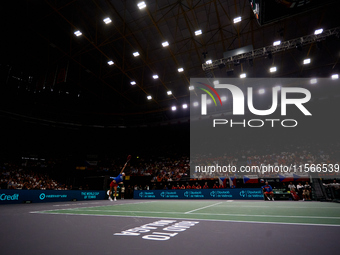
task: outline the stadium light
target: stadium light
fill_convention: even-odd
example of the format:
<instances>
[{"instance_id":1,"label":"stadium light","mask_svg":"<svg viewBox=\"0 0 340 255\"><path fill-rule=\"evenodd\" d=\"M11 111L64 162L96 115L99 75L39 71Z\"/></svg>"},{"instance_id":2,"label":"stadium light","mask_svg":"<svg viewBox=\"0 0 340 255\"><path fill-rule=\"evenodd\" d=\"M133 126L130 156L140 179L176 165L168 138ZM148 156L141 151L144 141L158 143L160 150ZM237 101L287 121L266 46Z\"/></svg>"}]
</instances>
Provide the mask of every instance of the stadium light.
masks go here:
<instances>
[{"instance_id":1,"label":"stadium light","mask_svg":"<svg viewBox=\"0 0 340 255\"><path fill-rule=\"evenodd\" d=\"M195 31L195 36L201 35L202 34L202 30L199 30Z\"/></svg>"},{"instance_id":2,"label":"stadium light","mask_svg":"<svg viewBox=\"0 0 340 255\"><path fill-rule=\"evenodd\" d=\"M111 60L107 62L109 65L113 65L115 63Z\"/></svg>"},{"instance_id":3,"label":"stadium light","mask_svg":"<svg viewBox=\"0 0 340 255\"><path fill-rule=\"evenodd\" d=\"M281 87L282 86L278 85L274 87L274 89L281 90Z\"/></svg>"},{"instance_id":4,"label":"stadium light","mask_svg":"<svg viewBox=\"0 0 340 255\"><path fill-rule=\"evenodd\" d=\"M314 34L317 35L323 33L323 29L319 29L315 30Z\"/></svg>"},{"instance_id":5,"label":"stadium light","mask_svg":"<svg viewBox=\"0 0 340 255\"><path fill-rule=\"evenodd\" d=\"M214 86L215 85L218 85L220 83L218 82L220 81L217 80L213 81Z\"/></svg>"},{"instance_id":6,"label":"stadium light","mask_svg":"<svg viewBox=\"0 0 340 255\"><path fill-rule=\"evenodd\" d=\"M196 107L200 104L198 102L194 102L193 105L195 107Z\"/></svg>"},{"instance_id":7,"label":"stadium light","mask_svg":"<svg viewBox=\"0 0 340 255\"><path fill-rule=\"evenodd\" d=\"M112 22L112 20L108 17L103 20L105 23L106 24L108 24Z\"/></svg>"},{"instance_id":8,"label":"stadium light","mask_svg":"<svg viewBox=\"0 0 340 255\"><path fill-rule=\"evenodd\" d=\"M83 34L78 30L79 31L75 31L74 34L77 36L79 36Z\"/></svg>"},{"instance_id":9,"label":"stadium light","mask_svg":"<svg viewBox=\"0 0 340 255\"><path fill-rule=\"evenodd\" d=\"M172 106L171 110L172 108L172 111L175 111L177 109L176 106Z\"/></svg>"},{"instance_id":10,"label":"stadium light","mask_svg":"<svg viewBox=\"0 0 340 255\"><path fill-rule=\"evenodd\" d=\"M212 64L212 60L208 60L207 59L206 64Z\"/></svg>"},{"instance_id":11,"label":"stadium light","mask_svg":"<svg viewBox=\"0 0 340 255\"><path fill-rule=\"evenodd\" d=\"M133 55L135 57L139 56L140 55L139 52L134 52Z\"/></svg>"},{"instance_id":12,"label":"stadium light","mask_svg":"<svg viewBox=\"0 0 340 255\"><path fill-rule=\"evenodd\" d=\"M311 61L309 58L308 59L304 59L303 64L309 64Z\"/></svg>"},{"instance_id":13,"label":"stadium light","mask_svg":"<svg viewBox=\"0 0 340 255\"><path fill-rule=\"evenodd\" d=\"M130 84L132 85L136 85L136 82L135 81L131 81Z\"/></svg>"},{"instance_id":14,"label":"stadium light","mask_svg":"<svg viewBox=\"0 0 340 255\"><path fill-rule=\"evenodd\" d=\"M169 45L168 41L166 41L162 43L162 46L165 47L169 46Z\"/></svg>"},{"instance_id":15,"label":"stadium light","mask_svg":"<svg viewBox=\"0 0 340 255\"><path fill-rule=\"evenodd\" d=\"M221 101L224 101L222 102L227 101L227 97L226 96L222 96L221 99Z\"/></svg>"},{"instance_id":16,"label":"stadium light","mask_svg":"<svg viewBox=\"0 0 340 255\"><path fill-rule=\"evenodd\" d=\"M149 100L153 99L152 98L152 96L148 95L147 98Z\"/></svg>"},{"instance_id":17,"label":"stadium light","mask_svg":"<svg viewBox=\"0 0 340 255\"><path fill-rule=\"evenodd\" d=\"M270 70L271 74L272 72L276 72L277 70L277 68L275 67L271 67Z\"/></svg>"},{"instance_id":18,"label":"stadium light","mask_svg":"<svg viewBox=\"0 0 340 255\"><path fill-rule=\"evenodd\" d=\"M187 104L183 104L182 107L183 109L187 109L188 107L188 105Z\"/></svg>"},{"instance_id":19,"label":"stadium light","mask_svg":"<svg viewBox=\"0 0 340 255\"><path fill-rule=\"evenodd\" d=\"M189 90L194 90L194 86L190 85L192 86L189 86Z\"/></svg>"},{"instance_id":20,"label":"stadium light","mask_svg":"<svg viewBox=\"0 0 340 255\"><path fill-rule=\"evenodd\" d=\"M179 68L178 71L179 72L183 72L185 70L183 68Z\"/></svg>"},{"instance_id":21,"label":"stadium light","mask_svg":"<svg viewBox=\"0 0 340 255\"><path fill-rule=\"evenodd\" d=\"M236 23L241 22L242 18L241 20L241 17L236 17L238 18L234 18L233 22Z\"/></svg>"},{"instance_id":22,"label":"stadium light","mask_svg":"<svg viewBox=\"0 0 340 255\"><path fill-rule=\"evenodd\" d=\"M332 80L338 79L339 77L339 75L338 74L334 74L331 76Z\"/></svg>"},{"instance_id":23,"label":"stadium light","mask_svg":"<svg viewBox=\"0 0 340 255\"><path fill-rule=\"evenodd\" d=\"M142 9L146 7L146 5L144 1L141 2L137 4L137 5L139 9Z\"/></svg>"},{"instance_id":24,"label":"stadium light","mask_svg":"<svg viewBox=\"0 0 340 255\"><path fill-rule=\"evenodd\" d=\"M273 46L277 46L281 44L281 41L279 39L277 42L276 40L273 44Z\"/></svg>"},{"instance_id":25,"label":"stadium light","mask_svg":"<svg viewBox=\"0 0 340 255\"><path fill-rule=\"evenodd\" d=\"M260 94L264 94L265 93L265 89L260 89L258 93Z\"/></svg>"},{"instance_id":26,"label":"stadium light","mask_svg":"<svg viewBox=\"0 0 340 255\"><path fill-rule=\"evenodd\" d=\"M246 78L246 73L242 73L241 75L240 73L240 78Z\"/></svg>"},{"instance_id":27,"label":"stadium light","mask_svg":"<svg viewBox=\"0 0 340 255\"><path fill-rule=\"evenodd\" d=\"M208 103L206 104L211 104L212 102L211 98L210 100L209 98L206 102Z\"/></svg>"},{"instance_id":28,"label":"stadium light","mask_svg":"<svg viewBox=\"0 0 340 255\"><path fill-rule=\"evenodd\" d=\"M158 75L153 75L153 79L158 79L159 78Z\"/></svg>"},{"instance_id":29,"label":"stadium light","mask_svg":"<svg viewBox=\"0 0 340 255\"><path fill-rule=\"evenodd\" d=\"M172 91L167 91L167 95L172 95Z\"/></svg>"}]
</instances>

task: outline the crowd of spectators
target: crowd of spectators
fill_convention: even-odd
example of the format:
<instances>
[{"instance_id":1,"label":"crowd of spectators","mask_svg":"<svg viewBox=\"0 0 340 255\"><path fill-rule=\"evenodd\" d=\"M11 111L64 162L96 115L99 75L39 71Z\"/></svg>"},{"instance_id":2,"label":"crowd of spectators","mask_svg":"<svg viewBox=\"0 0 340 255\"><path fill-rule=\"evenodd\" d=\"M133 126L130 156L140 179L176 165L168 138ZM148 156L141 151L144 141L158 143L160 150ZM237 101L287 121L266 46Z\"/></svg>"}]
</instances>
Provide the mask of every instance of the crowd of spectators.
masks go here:
<instances>
[{"instance_id":1,"label":"crowd of spectators","mask_svg":"<svg viewBox=\"0 0 340 255\"><path fill-rule=\"evenodd\" d=\"M261 146L261 148L253 147L249 146L247 149L243 149L231 151L225 153L217 156L205 155L197 155L195 162L196 165L205 166L210 166L218 164L220 166L236 166L234 167L247 166L296 166L296 168L292 167L289 172L292 172L300 166L304 166L306 164L339 164L340 148L340 143L323 146L319 144L302 145L298 146L294 145L285 146L279 150L273 145ZM198 178L209 178L217 174L215 173L204 173L200 172L193 175ZM278 173L271 173L253 172L252 174L257 174L260 178L265 177L272 177L277 176ZM224 175L232 176L236 173L228 172Z\"/></svg>"},{"instance_id":2,"label":"crowd of spectators","mask_svg":"<svg viewBox=\"0 0 340 255\"><path fill-rule=\"evenodd\" d=\"M23 157L19 158L13 158L1 161L0 164L0 189L11 189L34 190L68 190L77 189L86 190L90 188L86 183L82 186L78 185L76 187L72 187L72 183L66 184L66 178L58 178L58 174L62 168L54 166L62 163L64 159L57 157L47 159L34 157Z\"/></svg>"},{"instance_id":3,"label":"crowd of spectators","mask_svg":"<svg viewBox=\"0 0 340 255\"><path fill-rule=\"evenodd\" d=\"M248 166L257 166L264 165L279 166L313 164L339 164L340 143L324 146L321 144L288 145L278 148L274 145L268 145L259 147L251 146L227 149L224 153L217 155L198 155L195 161L195 165L203 165L236 166L237 170L241 165ZM136 156L131 160L125 170L127 176L147 176L152 182L165 185L168 189L185 188L190 188L185 185L177 187L176 182L187 180L191 178L202 180L216 177L215 173L198 173L190 174L190 160L188 155L170 155L167 157L153 156L136 158ZM0 172L1 182L0 184L2 189L42 189L65 190L72 189L71 185L65 185L66 181L60 183L51 177L50 170L57 164L63 164L68 165L69 161L62 163L62 158L55 160L49 160L43 161L39 160L25 159L19 160L14 163L0 163L1 173ZM95 173L113 176L119 172L126 158L123 157L117 158L107 156L92 160L91 170ZM277 173L268 173L256 172L249 174L254 174L261 178L270 178L277 177ZM235 173L223 173L223 176L235 176ZM82 165L80 160L72 166L75 169L77 165ZM77 189L88 189L85 184L83 188L78 185ZM49 171L39 171L46 168Z\"/></svg>"},{"instance_id":4,"label":"crowd of spectators","mask_svg":"<svg viewBox=\"0 0 340 255\"><path fill-rule=\"evenodd\" d=\"M1 189L11 189L34 190L65 190L70 189L65 184L61 184L56 181L52 179L46 174L39 173L27 170L24 169L16 165L7 164L1 168L4 170L1 173L1 177L0 182Z\"/></svg>"}]
</instances>

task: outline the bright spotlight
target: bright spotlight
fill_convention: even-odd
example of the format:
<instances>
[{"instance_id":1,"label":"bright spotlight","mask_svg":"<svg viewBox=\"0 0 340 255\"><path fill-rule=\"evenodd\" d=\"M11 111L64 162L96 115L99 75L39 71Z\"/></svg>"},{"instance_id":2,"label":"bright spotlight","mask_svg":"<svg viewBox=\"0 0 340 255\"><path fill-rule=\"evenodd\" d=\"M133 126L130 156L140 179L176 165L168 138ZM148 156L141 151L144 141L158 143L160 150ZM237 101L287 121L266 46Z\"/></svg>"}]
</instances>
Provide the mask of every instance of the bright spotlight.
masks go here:
<instances>
[{"instance_id":1,"label":"bright spotlight","mask_svg":"<svg viewBox=\"0 0 340 255\"><path fill-rule=\"evenodd\" d=\"M273 46L277 46L281 44L281 41L279 39L277 42L276 40L273 44Z\"/></svg>"},{"instance_id":2,"label":"bright spotlight","mask_svg":"<svg viewBox=\"0 0 340 255\"><path fill-rule=\"evenodd\" d=\"M106 23L104 24L108 24L112 22L112 21L109 17L107 19L106 17L103 21Z\"/></svg>"},{"instance_id":3,"label":"bright spotlight","mask_svg":"<svg viewBox=\"0 0 340 255\"><path fill-rule=\"evenodd\" d=\"M308 59L304 59L303 64L309 64L311 61L309 58Z\"/></svg>"},{"instance_id":4,"label":"bright spotlight","mask_svg":"<svg viewBox=\"0 0 340 255\"><path fill-rule=\"evenodd\" d=\"M78 30L79 31L75 31L74 34L77 36L79 36L83 34Z\"/></svg>"},{"instance_id":5,"label":"bright spotlight","mask_svg":"<svg viewBox=\"0 0 340 255\"><path fill-rule=\"evenodd\" d=\"M238 18L234 18L233 22L236 23L241 22L242 18L241 20L241 17L236 17Z\"/></svg>"},{"instance_id":6,"label":"bright spotlight","mask_svg":"<svg viewBox=\"0 0 340 255\"><path fill-rule=\"evenodd\" d=\"M144 1L141 2L137 4L137 5L139 9L142 9L146 7L146 5Z\"/></svg>"},{"instance_id":7,"label":"bright spotlight","mask_svg":"<svg viewBox=\"0 0 340 255\"><path fill-rule=\"evenodd\" d=\"M318 29L316 30L315 30L314 34L317 35L322 33L323 31L323 29Z\"/></svg>"}]
</instances>

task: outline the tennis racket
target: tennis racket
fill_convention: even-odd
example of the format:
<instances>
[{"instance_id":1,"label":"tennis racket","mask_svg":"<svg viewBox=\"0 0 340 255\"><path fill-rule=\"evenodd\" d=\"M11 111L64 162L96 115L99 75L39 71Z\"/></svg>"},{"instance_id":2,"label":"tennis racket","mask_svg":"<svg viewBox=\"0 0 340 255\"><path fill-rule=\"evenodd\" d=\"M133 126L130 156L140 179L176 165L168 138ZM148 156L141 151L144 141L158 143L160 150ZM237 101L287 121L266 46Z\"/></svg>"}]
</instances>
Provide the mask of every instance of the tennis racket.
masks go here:
<instances>
[{"instance_id":1,"label":"tennis racket","mask_svg":"<svg viewBox=\"0 0 340 255\"><path fill-rule=\"evenodd\" d=\"M128 155L127 159L126 164L129 162L132 157L131 155Z\"/></svg>"}]
</instances>

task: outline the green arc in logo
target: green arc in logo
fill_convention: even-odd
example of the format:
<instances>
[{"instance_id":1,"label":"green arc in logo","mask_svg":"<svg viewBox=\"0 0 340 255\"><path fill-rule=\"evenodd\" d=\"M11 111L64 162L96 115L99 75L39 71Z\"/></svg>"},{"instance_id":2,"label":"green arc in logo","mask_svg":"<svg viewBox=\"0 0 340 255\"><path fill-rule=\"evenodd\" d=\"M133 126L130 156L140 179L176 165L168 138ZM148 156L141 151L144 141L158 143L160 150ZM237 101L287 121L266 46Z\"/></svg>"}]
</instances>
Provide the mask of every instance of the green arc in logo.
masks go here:
<instances>
[{"instance_id":1,"label":"green arc in logo","mask_svg":"<svg viewBox=\"0 0 340 255\"><path fill-rule=\"evenodd\" d=\"M204 91L208 94L209 94L209 95L213 100L215 104L216 107L217 105L216 100L215 99L211 93L207 90L203 88L198 88Z\"/></svg>"}]
</instances>

